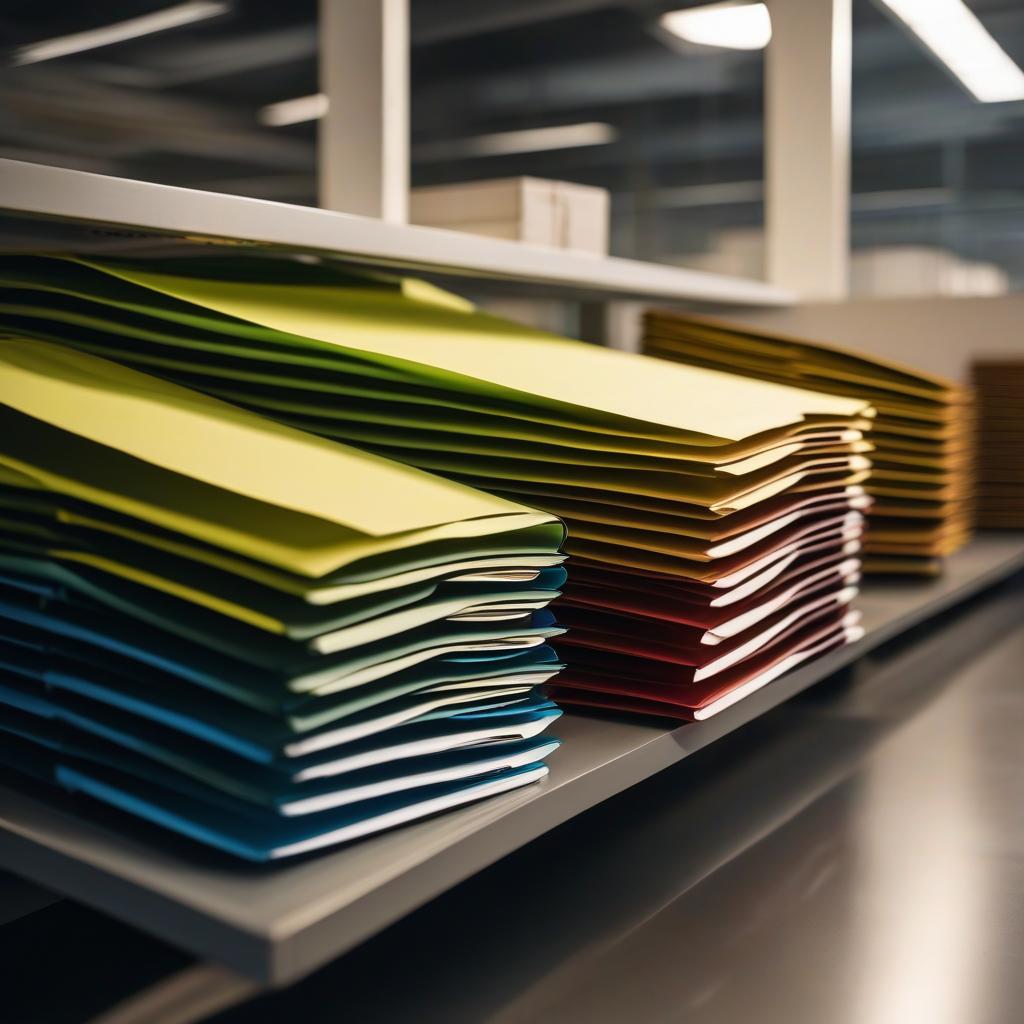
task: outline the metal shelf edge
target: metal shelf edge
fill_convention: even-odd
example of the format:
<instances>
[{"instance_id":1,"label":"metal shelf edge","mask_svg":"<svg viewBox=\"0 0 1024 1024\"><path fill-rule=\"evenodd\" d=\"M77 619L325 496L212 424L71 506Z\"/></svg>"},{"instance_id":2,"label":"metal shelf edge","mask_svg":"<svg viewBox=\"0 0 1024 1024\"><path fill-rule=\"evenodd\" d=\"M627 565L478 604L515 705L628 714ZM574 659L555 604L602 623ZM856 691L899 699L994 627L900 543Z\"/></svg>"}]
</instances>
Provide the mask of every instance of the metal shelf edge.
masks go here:
<instances>
[{"instance_id":1,"label":"metal shelf edge","mask_svg":"<svg viewBox=\"0 0 1024 1024\"><path fill-rule=\"evenodd\" d=\"M101 175L0 158L0 212L20 218L39 218L173 238L199 246L224 245L237 249L251 246L320 254L443 275L517 282L574 294L680 302L775 306L795 302L793 294L762 282L613 257L603 257L434 228L391 223L332 211Z\"/></svg>"}]
</instances>

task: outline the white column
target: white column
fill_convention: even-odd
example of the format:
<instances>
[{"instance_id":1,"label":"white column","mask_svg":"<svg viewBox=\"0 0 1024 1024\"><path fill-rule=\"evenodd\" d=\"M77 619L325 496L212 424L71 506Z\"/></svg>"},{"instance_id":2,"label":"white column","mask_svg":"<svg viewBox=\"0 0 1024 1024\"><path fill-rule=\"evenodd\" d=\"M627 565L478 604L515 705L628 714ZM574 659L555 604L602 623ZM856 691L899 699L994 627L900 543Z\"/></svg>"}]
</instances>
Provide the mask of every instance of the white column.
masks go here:
<instances>
[{"instance_id":1,"label":"white column","mask_svg":"<svg viewBox=\"0 0 1024 1024\"><path fill-rule=\"evenodd\" d=\"M319 191L321 207L402 223L407 220L409 180L409 33L408 0L320 0L319 49L321 91L328 97L328 111L319 123Z\"/></svg>"},{"instance_id":2,"label":"white column","mask_svg":"<svg viewBox=\"0 0 1024 1024\"><path fill-rule=\"evenodd\" d=\"M792 290L806 299L842 299L848 294L851 47L851 0L768 0L772 23L772 39L766 54L765 109L765 203L766 273L768 282Z\"/></svg>"},{"instance_id":3,"label":"white column","mask_svg":"<svg viewBox=\"0 0 1024 1024\"><path fill-rule=\"evenodd\" d=\"M624 300L601 302L581 302L580 307L579 329L573 336L592 343L637 354L642 349L642 335L643 315L647 307L646 303Z\"/></svg>"}]
</instances>

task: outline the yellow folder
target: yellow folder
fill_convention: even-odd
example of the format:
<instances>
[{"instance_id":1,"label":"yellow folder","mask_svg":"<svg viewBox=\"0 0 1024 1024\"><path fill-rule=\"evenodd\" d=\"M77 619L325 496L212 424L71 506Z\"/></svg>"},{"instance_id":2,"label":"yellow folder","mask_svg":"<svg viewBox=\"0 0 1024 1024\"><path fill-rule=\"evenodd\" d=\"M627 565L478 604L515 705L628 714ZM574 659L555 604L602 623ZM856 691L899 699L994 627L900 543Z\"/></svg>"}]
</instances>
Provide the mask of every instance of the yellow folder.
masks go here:
<instances>
[{"instance_id":1,"label":"yellow folder","mask_svg":"<svg viewBox=\"0 0 1024 1024\"><path fill-rule=\"evenodd\" d=\"M0 339L0 389L9 408L0 412L5 441L0 458L5 466L33 479L38 487L68 493L290 571L317 578L359 560L436 541L498 535L533 527L546 527L555 549L563 529L556 518L392 462L294 430L205 396L74 350L42 343Z\"/></svg>"}]
</instances>

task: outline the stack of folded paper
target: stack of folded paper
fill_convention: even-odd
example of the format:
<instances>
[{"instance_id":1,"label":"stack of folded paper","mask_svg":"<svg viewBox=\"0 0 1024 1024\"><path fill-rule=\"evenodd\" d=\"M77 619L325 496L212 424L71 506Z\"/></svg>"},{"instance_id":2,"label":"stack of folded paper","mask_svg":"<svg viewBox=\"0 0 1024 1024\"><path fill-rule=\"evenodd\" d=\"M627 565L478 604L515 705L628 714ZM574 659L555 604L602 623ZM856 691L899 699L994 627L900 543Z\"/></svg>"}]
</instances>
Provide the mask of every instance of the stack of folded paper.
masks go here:
<instances>
[{"instance_id":1,"label":"stack of folded paper","mask_svg":"<svg viewBox=\"0 0 1024 1024\"><path fill-rule=\"evenodd\" d=\"M976 522L980 528L1024 528L1024 360L983 360L975 363L973 368L978 424L978 450Z\"/></svg>"},{"instance_id":2,"label":"stack of folded paper","mask_svg":"<svg viewBox=\"0 0 1024 1024\"><path fill-rule=\"evenodd\" d=\"M655 311L645 318L645 350L648 354L701 366L718 368L760 379L869 400L878 413L871 437L875 447L869 493L875 498L865 542L865 571L933 575L941 570L942 558L962 546L969 537L973 510L973 416L969 391L943 379L878 358L702 316Z\"/></svg>"},{"instance_id":3,"label":"stack of folded paper","mask_svg":"<svg viewBox=\"0 0 1024 1024\"><path fill-rule=\"evenodd\" d=\"M545 606L560 593L563 527L554 517L287 427L192 391L74 349L8 338L0 348L0 761L242 857L263 860L304 853L527 784L547 774L544 759L558 743L541 735L560 713L538 688L561 668L546 640L560 632Z\"/></svg>"},{"instance_id":4,"label":"stack of folded paper","mask_svg":"<svg viewBox=\"0 0 1024 1024\"><path fill-rule=\"evenodd\" d=\"M61 341L183 382L308 431L348 442L560 515L568 522L572 577L559 613L575 627L558 647L570 665L550 692L560 700L683 717L707 717L805 659L856 636L855 590L870 445L862 436L873 412L868 402L795 389L573 342L479 314L463 301L415 282L390 281L280 260L211 258L187 264L88 263L41 259L1 268L0 322L38 338Z\"/></svg>"}]
</instances>

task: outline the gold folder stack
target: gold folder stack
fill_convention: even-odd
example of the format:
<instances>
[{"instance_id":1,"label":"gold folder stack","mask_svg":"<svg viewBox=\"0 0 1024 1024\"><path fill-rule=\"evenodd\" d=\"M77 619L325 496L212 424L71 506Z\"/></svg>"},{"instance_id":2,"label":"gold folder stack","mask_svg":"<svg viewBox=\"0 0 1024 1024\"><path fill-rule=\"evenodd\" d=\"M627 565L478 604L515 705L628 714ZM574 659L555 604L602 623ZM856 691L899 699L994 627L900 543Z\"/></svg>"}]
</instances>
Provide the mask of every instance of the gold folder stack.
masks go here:
<instances>
[{"instance_id":1,"label":"gold folder stack","mask_svg":"<svg viewBox=\"0 0 1024 1024\"><path fill-rule=\"evenodd\" d=\"M1024 360L981 360L974 363L973 372L978 423L978 449L976 523L981 528L1024 528Z\"/></svg>"},{"instance_id":2,"label":"gold folder stack","mask_svg":"<svg viewBox=\"0 0 1024 1024\"><path fill-rule=\"evenodd\" d=\"M237 856L262 861L310 852L539 780L558 741L541 735L560 713L539 688L562 667L545 641L561 632L546 606L560 594L563 527L556 518L277 423L177 385L68 347L7 337L0 346L0 762Z\"/></svg>"},{"instance_id":3,"label":"gold folder stack","mask_svg":"<svg viewBox=\"0 0 1024 1024\"><path fill-rule=\"evenodd\" d=\"M558 700L681 717L708 717L806 659L857 636L855 597L870 445L863 435L874 415L869 403L585 345L480 314L464 301L426 285L278 259L210 259L145 263L38 259L0 264L0 326L81 349L193 387L307 431L354 445L563 517L569 526L570 578L557 614L572 629L556 646L569 665L550 688Z\"/></svg>"},{"instance_id":4,"label":"gold folder stack","mask_svg":"<svg viewBox=\"0 0 1024 1024\"><path fill-rule=\"evenodd\" d=\"M868 520L864 568L867 572L932 575L941 571L942 559L966 543L971 531L974 445L972 404L969 390L943 379L895 363L832 346L755 329L716 318L656 310L645 316L644 349L649 355L697 366L724 369L754 378L866 399L878 410L871 437L875 447L869 492L875 500Z\"/></svg>"}]
</instances>

